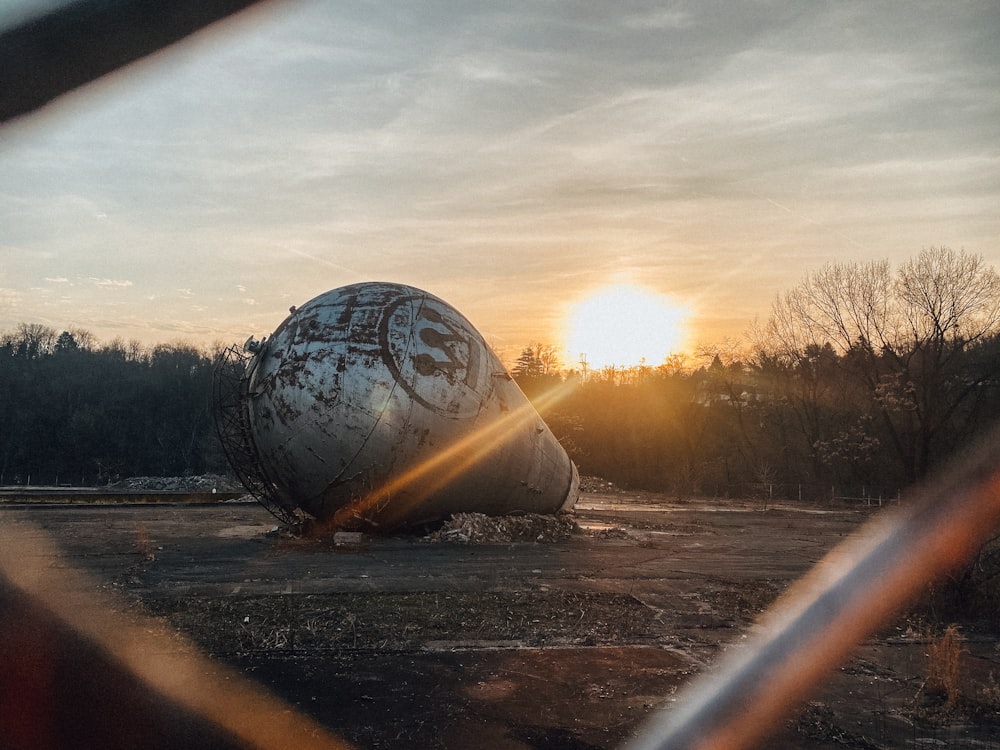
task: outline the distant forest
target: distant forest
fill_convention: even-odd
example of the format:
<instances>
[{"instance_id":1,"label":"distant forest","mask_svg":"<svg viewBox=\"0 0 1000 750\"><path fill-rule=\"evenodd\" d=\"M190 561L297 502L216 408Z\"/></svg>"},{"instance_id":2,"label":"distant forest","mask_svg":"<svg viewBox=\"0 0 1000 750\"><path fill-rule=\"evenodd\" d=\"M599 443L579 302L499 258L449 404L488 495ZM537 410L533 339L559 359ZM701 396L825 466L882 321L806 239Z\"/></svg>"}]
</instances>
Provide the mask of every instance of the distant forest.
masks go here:
<instances>
[{"instance_id":1,"label":"distant forest","mask_svg":"<svg viewBox=\"0 0 1000 750\"><path fill-rule=\"evenodd\" d=\"M211 405L212 393L213 355L186 344L159 345L147 350L136 342L115 341L99 346L87 331L76 330L60 332L40 324L21 324L14 332L0 333L0 484L105 484L127 476L175 476L227 471L226 460L215 434Z\"/></svg>"},{"instance_id":2,"label":"distant forest","mask_svg":"<svg viewBox=\"0 0 1000 750\"><path fill-rule=\"evenodd\" d=\"M769 318L749 331L744 343L701 348L692 358L673 357L658 365L585 371L564 368L548 344L526 345L512 368L512 376L538 408L583 474L598 475L621 486L694 496L826 499L832 496L887 498L922 478L1000 417L1000 276L977 255L932 247L893 271L887 262L829 264L774 300ZM99 344L88 331L25 323L0 336L0 484L104 484L127 476L226 473L229 469L215 433L211 402L216 354L182 343L145 348L134 341Z\"/></svg>"}]
</instances>

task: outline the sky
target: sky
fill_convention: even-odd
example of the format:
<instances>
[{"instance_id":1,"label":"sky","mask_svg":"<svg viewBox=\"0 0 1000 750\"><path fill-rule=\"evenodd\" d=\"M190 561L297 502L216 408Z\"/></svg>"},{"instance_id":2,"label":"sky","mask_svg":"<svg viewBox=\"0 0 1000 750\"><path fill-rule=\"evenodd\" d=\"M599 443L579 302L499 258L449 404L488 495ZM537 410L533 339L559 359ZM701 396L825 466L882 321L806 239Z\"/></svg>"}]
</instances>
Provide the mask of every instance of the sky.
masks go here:
<instances>
[{"instance_id":1,"label":"sky","mask_svg":"<svg viewBox=\"0 0 1000 750\"><path fill-rule=\"evenodd\" d=\"M116 337L151 344L183 341L209 347L269 334L294 306L330 289L361 281L395 281L430 291L463 312L507 362L533 341L563 347L573 305L609 285L637 284L684 312L683 348L739 340L777 296L829 262L887 260L896 265L935 245L963 249L1000 264L1000 2L627 2L339 2L290 0L253 11L81 90L0 131L0 333L25 322L87 329L104 343ZM31 3L0 0L0 23ZM621 335L651 335L653 328L635 320Z\"/></svg>"}]
</instances>

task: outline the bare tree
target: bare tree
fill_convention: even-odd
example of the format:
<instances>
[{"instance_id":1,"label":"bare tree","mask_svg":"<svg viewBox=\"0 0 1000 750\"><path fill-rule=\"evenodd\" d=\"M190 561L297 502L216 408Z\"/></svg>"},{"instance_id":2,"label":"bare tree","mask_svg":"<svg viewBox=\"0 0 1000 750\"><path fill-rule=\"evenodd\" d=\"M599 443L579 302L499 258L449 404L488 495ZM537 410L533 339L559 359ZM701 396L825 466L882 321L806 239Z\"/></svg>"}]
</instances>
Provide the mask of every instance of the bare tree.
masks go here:
<instances>
[{"instance_id":1,"label":"bare tree","mask_svg":"<svg viewBox=\"0 0 1000 750\"><path fill-rule=\"evenodd\" d=\"M898 273L895 288L914 348L937 350L941 352L974 343L996 332L1000 323L1000 275L979 256L942 247L926 249L902 266Z\"/></svg>"},{"instance_id":2,"label":"bare tree","mask_svg":"<svg viewBox=\"0 0 1000 750\"><path fill-rule=\"evenodd\" d=\"M911 411L918 428L909 447L917 477L925 475L933 458L934 442L966 400L991 373L987 371L976 372L964 366L968 349L1000 331L1000 275L979 256L944 248L929 248L903 265L897 274L895 289L900 318L904 323L897 344L888 351L896 378L886 382L888 393Z\"/></svg>"},{"instance_id":3,"label":"bare tree","mask_svg":"<svg viewBox=\"0 0 1000 750\"><path fill-rule=\"evenodd\" d=\"M550 344L535 343L533 348L536 357L542 368L542 375L558 375L562 367L561 360L557 349L554 345Z\"/></svg>"},{"instance_id":4,"label":"bare tree","mask_svg":"<svg viewBox=\"0 0 1000 750\"><path fill-rule=\"evenodd\" d=\"M91 331L80 327L72 326L65 331L71 335L80 349L89 351L94 349L97 344L97 339Z\"/></svg>"},{"instance_id":5,"label":"bare tree","mask_svg":"<svg viewBox=\"0 0 1000 750\"><path fill-rule=\"evenodd\" d=\"M796 359L809 347L822 347L828 343L842 354L859 345L877 350L889 345L897 335L898 320L892 305L892 279L888 261L876 261L863 264L855 262L833 263L806 277L800 285L776 298L763 333L775 352Z\"/></svg>"},{"instance_id":6,"label":"bare tree","mask_svg":"<svg viewBox=\"0 0 1000 750\"><path fill-rule=\"evenodd\" d=\"M33 359L51 353L57 338L57 333L54 328L38 323L22 323L18 325L15 335L15 345L18 355L29 359Z\"/></svg>"},{"instance_id":7,"label":"bare tree","mask_svg":"<svg viewBox=\"0 0 1000 750\"><path fill-rule=\"evenodd\" d=\"M1000 275L979 256L943 247L931 247L905 263L892 275L888 261L833 263L808 276L798 286L775 299L767 324L757 332L757 347L793 366L811 348L832 345L869 395L870 402L900 460L907 479L914 480L924 476L940 453L938 444L970 396L990 373L968 368L967 354L971 347L1000 332Z\"/></svg>"},{"instance_id":8,"label":"bare tree","mask_svg":"<svg viewBox=\"0 0 1000 750\"><path fill-rule=\"evenodd\" d=\"M103 352L114 355L125 361L136 363L149 361L150 353L142 343L137 340L133 339L126 341L121 337L117 337L100 347Z\"/></svg>"}]
</instances>

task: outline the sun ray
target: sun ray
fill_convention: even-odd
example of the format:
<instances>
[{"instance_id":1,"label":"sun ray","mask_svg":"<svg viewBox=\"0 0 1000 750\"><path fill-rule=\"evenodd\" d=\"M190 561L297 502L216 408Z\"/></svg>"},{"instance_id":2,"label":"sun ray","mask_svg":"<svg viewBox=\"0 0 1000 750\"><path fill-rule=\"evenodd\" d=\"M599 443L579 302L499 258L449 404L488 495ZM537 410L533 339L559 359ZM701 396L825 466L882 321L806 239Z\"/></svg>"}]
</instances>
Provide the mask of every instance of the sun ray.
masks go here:
<instances>
[{"instance_id":1,"label":"sun ray","mask_svg":"<svg viewBox=\"0 0 1000 750\"><path fill-rule=\"evenodd\" d=\"M443 448L371 492L338 510L329 522L330 528L347 528L390 501L399 503L393 496L408 487L419 487L419 497L425 497L438 491L488 457L506 442L516 438L524 429L533 427L540 419L539 413L569 393L571 385L567 383L551 391L534 405L528 402L510 412L487 423L483 427Z\"/></svg>"}]
</instances>

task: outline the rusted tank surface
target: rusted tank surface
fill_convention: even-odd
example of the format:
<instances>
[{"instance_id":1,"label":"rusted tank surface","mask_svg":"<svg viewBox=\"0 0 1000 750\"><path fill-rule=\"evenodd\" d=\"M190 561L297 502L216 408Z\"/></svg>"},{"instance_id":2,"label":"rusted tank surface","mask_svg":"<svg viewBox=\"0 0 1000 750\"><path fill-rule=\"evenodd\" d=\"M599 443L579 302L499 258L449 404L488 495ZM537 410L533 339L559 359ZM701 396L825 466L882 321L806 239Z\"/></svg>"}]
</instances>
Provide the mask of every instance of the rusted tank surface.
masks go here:
<instances>
[{"instance_id":1,"label":"rusted tank surface","mask_svg":"<svg viewBox=\"0 0 1000 750\"><path fill-rule=\"evenodd\" d=\"M391 529L437 521L459 511L496 515L517 512L552 513L572 507L578 493L578 472L559 443L472 324L454 308L432 294L410 286L372 281L331 290L292 310L270 337L246 342L234 398L217 387L217 400L231 399L219 409L240 434L237 449L227 448L231 463L251 490L281 515L300 511L341 528Z\"/></svg>"}]
</instances>

